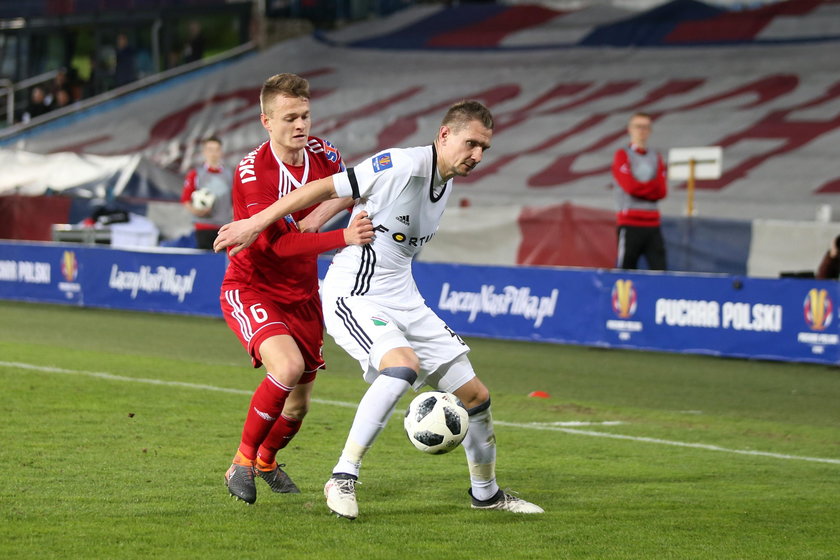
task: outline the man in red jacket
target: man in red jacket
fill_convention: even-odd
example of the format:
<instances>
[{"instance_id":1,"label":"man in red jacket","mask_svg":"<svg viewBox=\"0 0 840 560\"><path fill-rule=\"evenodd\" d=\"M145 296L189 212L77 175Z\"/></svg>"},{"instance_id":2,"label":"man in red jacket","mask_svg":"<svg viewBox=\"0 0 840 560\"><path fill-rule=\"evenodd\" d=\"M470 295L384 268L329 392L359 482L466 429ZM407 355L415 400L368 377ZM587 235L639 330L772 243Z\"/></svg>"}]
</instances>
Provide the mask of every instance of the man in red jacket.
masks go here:
<instances>
[{"instance_id":1,"label":"man in red jacket","mask_svg":"<svg viewBox=\"0 0 840 560\"><path fill-rule=\"evenodd\" d=\"M644 256L650 270L666 270L665 244L661 232L658 202L667 195L667 169L662 155L657 151L648 148L648 140L651 133L652 120L649 114L638 112L631 116L628 127L631 144L616 151L613 159L612 173L617 205L618 249L617 268L636 270L640 256Z\"/></svg>"}]
</instances>

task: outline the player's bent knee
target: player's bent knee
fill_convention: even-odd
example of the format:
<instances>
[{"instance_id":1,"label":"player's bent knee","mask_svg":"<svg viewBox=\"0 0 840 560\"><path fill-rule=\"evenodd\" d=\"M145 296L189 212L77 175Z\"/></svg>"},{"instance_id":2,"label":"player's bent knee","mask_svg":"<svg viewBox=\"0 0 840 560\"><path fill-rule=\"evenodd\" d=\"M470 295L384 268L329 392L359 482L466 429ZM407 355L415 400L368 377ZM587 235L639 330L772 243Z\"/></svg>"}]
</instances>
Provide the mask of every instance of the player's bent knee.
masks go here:
<instances>
[{"instance_id":1,"label":"player's bent knee","mask_svg":"<svg viewBox=\"0 0 840 560\"><path fill-rule=\"evenodd\" d=\"M483 402L475 406L467 408L467 412L468 416L473 416L485 411L490 408L491 401L488 394L488 398Z\"/></svg>"},{"instance_id":2,"label":"player's bent knee","mask_svg":"<svg viewBox=\"0 0 840 560\"><path fill-rule=\"evenodd\" d=\"M303 374L305 367L305 362L294 340L287 335L272 336L264 340L259 347L260 358L266 369L275 379L289 386L295 386Z\"/></svg>"},{"instance_id":3,"label":"player's bent knee","mask_svg":"<svg viewBox=\"0 0 840 560\"><path fill-rule=\"evenodd\" d=\"M390 377L406 381L409 385L413 385L416 380L418 375L416 370L414 370L409 367L389 367L381 370L380 374Z\"/></svg>"},{"instance_id":4,"label":"player's bent knee","mask_svg":"<svg viewBox=\"0 0 840 560\"><path fill-rule=\"evenodd\" d=\"M417 372L420 370L420 366L419 359L414 351L408 347L398 347L387 350L378 362L380 372L392 367L405 367Z\"/></svg>"},{"instance_id":5,"label":"player's bent knee","mask_svg":"<svg viewBox=\"0 0 840 560\"><path fill-rule=\"evenodd\" d=\"M489 407L490 397L490 393L486 386L475 377L453 392L462 402L468 411L484 406L484 410ZM476 410L475 413L482 411Z\"/></svg>"},{"instance_id":6,"label":"player's bent knee","mask_svg":"<svg viewBox=\"0 0 840 560\"><path fill-rule=\"evenodd\" d=\"M267 371L270 372L273 377L281 382L290 386L295 386L299 381L304 370L305 365L302 358L298 359L295 357L278 360L268 359L263 361Z\"/></svg>"},{"instance_id":7,"label":"player's bent knee","mask_svg":"<svg viewBox=\"0 0 840 560\"><path fill-rule=\"evenodd\" d=\"M294 387L299 381L302 370L295 367L281 367L270 370L273 377L282 383L291 387Z\"/></svg>"}]
</instances>

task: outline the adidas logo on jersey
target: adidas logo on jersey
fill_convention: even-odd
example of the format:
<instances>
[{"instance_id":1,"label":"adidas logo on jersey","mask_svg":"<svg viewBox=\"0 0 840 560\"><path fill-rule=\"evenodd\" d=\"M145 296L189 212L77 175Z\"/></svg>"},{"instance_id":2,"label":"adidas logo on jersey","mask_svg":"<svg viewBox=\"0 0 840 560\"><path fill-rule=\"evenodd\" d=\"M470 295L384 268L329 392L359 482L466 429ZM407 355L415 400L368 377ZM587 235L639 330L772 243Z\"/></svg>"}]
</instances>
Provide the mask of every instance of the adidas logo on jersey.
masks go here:
<instances>
[{"instance_id":1,"label":"adidas logo on jersey","mask_svg":"<svg viewBox=\"0 0 840 560\"><path fill-rule=\"evenodd\" d=\"M405 216L400 216L396 217L396 220L402 223L407 226L409 226L410 222L409 215L403 215Z\"/></svg>"}]
</instances>

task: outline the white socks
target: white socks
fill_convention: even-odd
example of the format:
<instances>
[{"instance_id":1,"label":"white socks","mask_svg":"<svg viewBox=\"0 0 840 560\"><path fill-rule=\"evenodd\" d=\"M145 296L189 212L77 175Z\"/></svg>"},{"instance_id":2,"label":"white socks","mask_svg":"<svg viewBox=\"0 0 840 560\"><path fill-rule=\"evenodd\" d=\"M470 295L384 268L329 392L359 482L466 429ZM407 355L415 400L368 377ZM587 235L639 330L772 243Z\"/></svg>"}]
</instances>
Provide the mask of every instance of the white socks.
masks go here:
<instances>
[{"instance_id":1,"label":"white socks","mask_svg":"<svg viewBox=\"0 0 840 560\"><path fill-rule=\"evenodd\" d=\"M466 453L470 474L473 497L479 500L487 500L493 497L499 490L495 476L496 450L495 437L491 414L489 406L483 410L469 416L469 429L467 435L462 444Z\"/></svg>"},{"instance_id":2,"label":"white socks","mask_svg":"<svg viewBox=\"0 0 840 560\"><path fill-rule=\"evenodd\" d=\"M410 388L408 381L386 375L379 375L370 386L360 402L343 451L339 460L333 469L333 473L345 473L358 476L362 458L386 424L399 400Z\"/></svg>"}]
</instances>

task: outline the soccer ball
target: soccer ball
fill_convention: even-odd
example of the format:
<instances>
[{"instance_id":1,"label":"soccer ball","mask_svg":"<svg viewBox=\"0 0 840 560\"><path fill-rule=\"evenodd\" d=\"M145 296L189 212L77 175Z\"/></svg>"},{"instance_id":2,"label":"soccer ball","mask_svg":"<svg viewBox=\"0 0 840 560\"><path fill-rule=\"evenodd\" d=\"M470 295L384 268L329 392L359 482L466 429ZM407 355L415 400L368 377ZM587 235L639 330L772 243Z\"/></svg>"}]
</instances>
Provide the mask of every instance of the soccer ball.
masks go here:
<instances>
[{"instance_id":1,"label":"soccer ball","mask_svg":"<svg viewBox=\"0 0 840 560\"><path fill-rule=\"evenodd\" d=\"M443 454L455 449L462 441L466 435L469 424L468 414L465 408L458 398L449 393L432 391L419 394L412 401L406 411L404 422L404 428L409 439L416 448L429 454Z\"/></svg>"},{"instance_id":2,"label":"soccer ball","mask_svg":"<svg viewBox=\"0 0 840 560\"><path fill-rule=\"evenodd\" d=\"M204 189L198 189L193 192L191 196L191 203L194 208L198 210L207 210L212 208L214 203L215 203L216 197L213 193Z\"/></svg>"}]
</instances>

